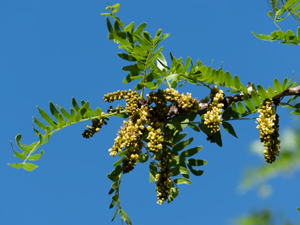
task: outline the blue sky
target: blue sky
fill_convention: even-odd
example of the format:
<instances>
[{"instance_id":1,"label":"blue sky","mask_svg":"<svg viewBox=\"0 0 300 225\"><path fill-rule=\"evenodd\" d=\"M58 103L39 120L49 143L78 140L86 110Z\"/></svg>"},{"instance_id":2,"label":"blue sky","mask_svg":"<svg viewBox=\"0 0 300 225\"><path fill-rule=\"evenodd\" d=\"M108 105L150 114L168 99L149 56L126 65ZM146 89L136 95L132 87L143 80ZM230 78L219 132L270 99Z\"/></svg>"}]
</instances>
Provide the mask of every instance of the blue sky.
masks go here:
<instances>
[{"instance_id":1,"label":"blue sky","mask_svg":"<svg viewBox=\"0 0 300 225\"><path fill-rule=\"evenodd\" d=\"M112 169L116 158L110 157L107 151L113 144L117 131L122 123L122 118L111 118L108 125L90 140L83 139L81 135L87 124L81 123L65 128L52 136L49 143L40 148L46 152L37 163L39 168L32 172L13 169L6 164L20 161L14 157L9 142L19 133L23 134L23 142L29 144L38 140L31 127L32 116L40 118L36 105L49 113L49 100L68 109L71 105L72 96L79 100L89 101L92 108L101 107L105 112L109 105L103 101L103 95L110 92L132 88L132 84L121 83L127 74L120 69L129 63L120 59L116 53L120 51L115 43L108 41L108 33L104 16L99 15L105 11L106 1L68 1L22 1L0 1L0 36L1 86L0 90L2 127L0 132L2 156L0 160L0 178L2 182L0 190L0 224L47 225L120 224L120 216L114 223L110 222L114 212L108 208L110 201L109 191L111 182L106 176ZM273 85L273 78L277 78L281 83L285 77L291 78L293 70L296 78L300 76L299 61L299 47L261 41L250 32L268 34L277 29L267 14L271 7L266 0L240 1L236 0L224 1L146 1L128 0L120 1L121 5L118 15L126 25L133 21L137 24L147 21L147 31L153 35L159 28L172 35L161 44L166 58L171 50L173 56L186 58L190 56L195 62L198 57L204 64L210 65L212 61L216 69L223 61L223 69L229 71L233 75L238 74L242 83L246 84L250 81L265 87ZM186 130L196 138L191 147L203 145L203 150L198 154L198 158L207 160L208 164L203 166L204 174L200 177L191 177L192 185L181 185L179 196L170 204L165 203L161 206L156 203L155 185L149 182L148 165L141 164L130 173L123 176L120 195L122 206L134 224L144 225L153 224L229 224L236 216L247 213L251 209L256 207L271 206L275 210L285 210L288 216L295 221L298 216L296 206L300 207L299 192L299 182L295 179L279 178L270 182L274 186L272 198L260 199L255 190L243 195L238 195L237 188L242 176L244 166L259 164L263 159L249 153L249 145L260 136L254 121L232 122L239 140L222 131L223 148L210 144L202 134ZM286 109L279 109L281 130L289 126L299 127L299 120L292 120L291 115ZM182 92L190 92L199 99L209 94L207 90L187 84L178 90ZM297 25L293 20L289 20L281 25L284 31L288 29L296 30ZM118 1L110 1L111 6Z\"/></svg>"}]
</instances>

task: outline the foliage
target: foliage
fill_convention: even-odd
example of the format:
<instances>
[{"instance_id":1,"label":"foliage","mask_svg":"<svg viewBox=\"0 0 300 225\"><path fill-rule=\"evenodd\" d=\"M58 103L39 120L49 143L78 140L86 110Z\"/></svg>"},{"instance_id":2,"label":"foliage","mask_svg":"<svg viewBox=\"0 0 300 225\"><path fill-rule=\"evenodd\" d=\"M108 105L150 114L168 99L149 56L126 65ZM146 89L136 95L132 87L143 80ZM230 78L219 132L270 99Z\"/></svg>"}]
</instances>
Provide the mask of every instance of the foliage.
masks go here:
<instances>
[{"instance_id":1,"label":"foliage","mask_svg":"<svg viewBox=\"0 0 300 225\"><path fill-rule=\"evenodd\" d=\"M268 209L261 209L260 211L256 210L249 213L248 215L242 216L235 221L235 224L240 225L276 225L274 224L283 225L293 225L293 223L292 223L286 219L284 219L282 215L278 215L277 213L272 212Z\"/></svg>"},{"instance_id":2,"label":"foliage","mask_svg":"<svg viewBox=\"0 0 300 225\"><path fill-rule=\"evenodd\" d=\"M277 23L278 22L282 21L291 15L296 21L300 22L300 4L298 0L287 0L284 2L283 0L277 1L279 0L271 0L273 12L268 12L269 17L274 20L275 25L279 28L279 30L273 32L269 35L263 34L256 34L254 31L253 33L256 37L266 41L272 41L270 42L277 40L281 41L280 43L300 46L300 27L298 27L296 35L292 30L287 30L286 32L282 31L282 30Z\"/></svg>"},{"instance_id":3,"label":"foliage","mask_svg":"<svg viewBox=\"0 0 300 225\"><path fill-rule=\"evenodd\" d=\"M293 104L300 92L295 82L287 78L280 82L275 77L272 87L264 88L259 84L255 85L250 83L246 86L241 83L237 75L233 76L227 71L222 71L222 66L217 69L204 65L198 60L194 63L189 56L184 62L181 57L176 59L170 52L170 61L168 62L162 52L161 42L167 38L170 34L163 34L160 28L152 38L146 30L146 22L137 26L132 22L126 26L116 15L119 9L119 4L106 7L109 12L101 14L107 16L106 20L109 33L108 38L118 44L121 51L118 55L121 59L129 61L130 65L121 68L129 73L123 81L127 85L133 81L139 81L134 90L118 91L104 95L104 100L108 102L125 99L127 106L119 106L113 110L112 106L106 114L99 108L94 110L90 108L88 102L82 101L80 107L73 97L70 113L60 106L56 107L50 101L50 111L54 119L38 107L38 111L45 122L44 124L35 118L32 123L45 132L43 134L33 126L35 132L40 140L29 145L20 142L22 135L16 135L16 142L21 152L13 150L16 157L20 158L23 162L8 165L18 169L22 168L31 171L38 167L28 161L37 161L42 155L44 151L34 154L40 146L48 142L52 134L72 124L92 120L92 126L88 126L82 135L86 138L93 137L112 116L118 116L125 119L113 146L109 151L111 156L122 157L113 164L115 168L106 176L113 181L109 194L113 194L110 208L116 207L113 221L118 213L127 224L131 224L130 219L121 206L119 196L119 191L122 175L131 171L140 163L145 163L149 161L150 182L155 181L158 203L162 205L163 201L172 202L178 194L180 184L191 184L190 175L201 176L204 171L197 168L206 164L206 160L193 158L202 148L203 146L189 147L194 138L184 139L187 133L183 133L183 129L188 127L207 136L207 140L222 147L221 124L225 131L237 138L235 131L230 122L234 120L248 120L250 115L258 112L270 113L265 106L266 101L274 103L274 114L278 106L293 108L296 115L300 113L299 104ZM190 93L180 93L176 89L187 83L205 88L210 92L209 97L202 96L202 101L192 97ZM274 7L275 16L273 20L278 21L280 16L287 11L294 16L298 16L297 6L285 4L281 9L282 14L278 13L278 8ZM285 42L299 44L299 33L297 43L295 38L291 39L291 35L285 37ZM278 129L272 122L268 124L270 130ZM284 96L293 96L289 101L283 102ZM229 95L225 96L221 88L228 91ZM160 89L163 83L168 89ZM271 146L264 142L265 146L270 150ZM152 91L146 96L146 91ZM112 24L110 18L114 20ZM261 131L264 126L260 126ZM262 39L266 40L264 35ZM276 154L280 152L276 150Z\"/></svg>"}]
</instances>

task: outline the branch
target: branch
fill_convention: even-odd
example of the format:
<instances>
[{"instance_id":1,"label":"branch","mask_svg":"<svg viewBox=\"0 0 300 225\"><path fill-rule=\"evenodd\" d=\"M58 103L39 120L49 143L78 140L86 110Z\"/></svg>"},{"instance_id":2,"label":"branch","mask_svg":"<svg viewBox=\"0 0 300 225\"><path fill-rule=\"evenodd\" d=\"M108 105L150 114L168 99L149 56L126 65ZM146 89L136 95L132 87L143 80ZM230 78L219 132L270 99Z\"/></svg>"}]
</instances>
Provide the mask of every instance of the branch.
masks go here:
<instances>
[{"instance_id":1,"label":"branch","mask_svg":"<svg viewBox=\"0 0 300 225\"><path fill-rule=\"evenodd\" d=\"M276 102L279 104L281 98L285 97L286 96L293 96L297 95L300 96L300 84L299 86L291 88L288 89L272 98L274 102ZM166 119L169 120L179 116L181 116L189 112L181 109L175 105L171 104L168 108L168 110L166 114ZM224 105L223 109L225 110L226 108L230 106L232 102L244 101L244 93L240 93L240 94L232 96L224 97L224 98L221 103L225 104ZM199 106L197 112L197 114L201 115L205 113L210 104L211 103L203 103L199 102ZM247 85L248 93L251 93L252 89L251 85Z\"/></svg>"}]
</instances>

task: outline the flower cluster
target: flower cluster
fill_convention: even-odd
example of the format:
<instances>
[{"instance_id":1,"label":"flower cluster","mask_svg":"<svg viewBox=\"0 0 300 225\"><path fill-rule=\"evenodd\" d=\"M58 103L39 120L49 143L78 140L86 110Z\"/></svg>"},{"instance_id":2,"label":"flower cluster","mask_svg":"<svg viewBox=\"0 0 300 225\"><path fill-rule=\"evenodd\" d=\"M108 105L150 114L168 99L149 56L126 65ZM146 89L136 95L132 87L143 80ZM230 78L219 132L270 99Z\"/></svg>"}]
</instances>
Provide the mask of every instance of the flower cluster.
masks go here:
<instances>
[{"instance_id":1,"label":"flower cluster","mask_svg":"<svg viewBox=\"0 0 300 225\"><path fill-rule=\"evenodd\" d=\"M107 121L104 120L109 120L109 118L107 117L98 117L100 118L93 119L92 122L92 126L87 125L87 128L82 134L83 137L88 139L89 137L93 137L93 135L97 132L99 132L103 124L107 125ZM101 115L104 116L105 114L103 111Z\"/></svg>"},{"instance_id":2,"label":"flower cluster","mask_svg":"<svg viewBox=\"0 0 300 225\"><path fill-rule=\"evenodd\" d=\"M152 121L151 125L148 126L147 129L149 132L147 138L149 141L148 145L147 146L149 151L152 152L156 153L157 152L163 148L164 136L159 122L157 122L154 124ZM162 125L164 125L163 122ZM154 126L155 124L157 126Z\"/></svg>"},{"instance_id":3,"label":"flower cluster","mask_svg":"<svg viewBox=\"0 0 300 225\"><path fill-rule=\"evenodd\" d=\"M259 109L258 111L260 115L256 122L260 124L256 127L256 128L260 130L260 141L263 142L264 147L265 145L265 150L262 152L264 153L266 162L271 163L275 161L280 152L280 142L278 139L279 135L278 130L279 132L279 117L276 113L273 103L272 99L266 99L262 104L261 102L262 109Z\"/></svg>"},{"instance_id":4,"label":"flower cluster","mask_svg":"<svg viewBox=\"0 0 300 225\"><path fill-rule=\"evenodd\" d=\"M126 98L127 95L128 97L128 92L127 90L123 91L118 90L117 92L109 93L105 95L104 95L103 99L106 101L110 103L111 102L115 101L116 100L120 100Z\"/></svg>"},{"instance_id":5,"label":"flower cluster","mask_svg":"<svg viewBox=\"0 0 300 225\"><path fill-rule=\"evenodd\" d=\"M161 160L158 164L159 170L160 168L160 172L156 174L155 178L155 182L157 186L156 189L158 201L156 202L161 205L165 200L167 200L171 192L171 189L173 182L171 178L172 174L170 170L170 161L172 160L172 156L171 151L167 146L164 146L162 152L161 156Z\"/></svg>"},{"instance_id":6,"label":"flower cluster","mask_svg":"<svg viewBox=\"0 0 300 225\"><path fill-rule=\"evenodd\" d=\"M166 99L171 102L175 102L175 104L178 104L178 107L183 109L186 110L198 109L198 106L199 104L196 98L192 98L190 93L187 93L186 95L183 93L180 95L177 90L175 90L171 88L172 89L166 89L165 91L166 95Z\"/></svg>"},{"instance_id":7,"label":"flower cluster","mask_svg":"<svg viewBox=\"0 0 300 225\"><path fill-rule=\"evenodd\" d=\"M210 99L211 97L211 102L209 108L208 106L207 112L204 117L205 119L204 124L207 124L207 127L210 129L211 133L215 133L219 131L220 129L220 125L222 122L221 116L222 112L222 107L224 107L224 105L223 103L219 103L224 99L224 94L222 90L217 88L217 86L213 86L215 87L211 90Z\"/></svg>"},{"instance_id":8,"label":"flower cluster","mask_svg":"<svg viewBox=\"0 0 300 225\"><path fill-rule=\"evenodd\" d=\"M154 102L156 106L155 110L157 114L162 115L166 112L167 108L167 102L165 94L165 90L158 89L158 91L156 92L151 92L151 93L147 95L147 97L150 102Z\"/></svg>"},{"instance_id":9,"label":"flower cluster","mask_svg":"<svg viewBox=\"0 0 300 225\"><path fill-rule=\"evenodd\" d=\"M127 90L123 91L118 90L117 92L109 93L105 95L103 99L108 102L112 102L115 100L127 99L126 100L126 109L127 113L132 115L137 110L139 101L139 96L138 92L134 91L133 92L130 88L127 92Z\"/></svg>"},{"instance_id":10,"label":"flower cluster","mask_svg":"<svg viewBox=\"0 0 300 225\"><path fill-rule=\"evenodd\" d=\"M140 106L142 107L137 109L134 115L132 115L128 121L124 121L124 125L118 133L118 135L114 143L113 147L108 150L111 156L116 156L119 151L120 153L124 147L126 151L125 153L126 157L123 160L123 173L127 173L133 170L133 166L136 165L136 162L139 158L142 152L141 150L144 145L141 139L142 134L143 136L143 131L148 123L148 119L152 116L150 115L148 106Z\"/></svg>"}]
</instances>

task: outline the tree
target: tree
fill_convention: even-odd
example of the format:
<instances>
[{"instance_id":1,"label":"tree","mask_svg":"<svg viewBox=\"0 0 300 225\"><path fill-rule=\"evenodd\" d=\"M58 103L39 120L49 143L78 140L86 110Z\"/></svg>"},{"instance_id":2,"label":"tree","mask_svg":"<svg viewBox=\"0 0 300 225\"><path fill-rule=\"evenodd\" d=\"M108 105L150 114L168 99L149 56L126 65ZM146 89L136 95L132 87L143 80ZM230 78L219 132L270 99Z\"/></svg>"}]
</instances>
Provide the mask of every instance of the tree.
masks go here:
<instances>
[{"instance_id":1,"label":"tree","mask_svg":"<svg viewBox=\"0 0 300 225\"><path fill-rule=\"evenodd\" d=\"M190 183L188 173L200 176L204 172L194 168L205 164L205 160L197 159L186 159L200 151L202 147L184 149L191 143L192 137L181 142L185 135L182 131L184 127L188 126L194 130L204 132L209 140L222 146L220 127L222 113L222 127L235 137L236 135L232 126L228 121L235 120L242 120L248 116L260 110L261 114L265 113L262 107L270 108L271 119L276 125L264 124L260 128L268 126L276 131L267 131L273 135L272 140L278 136L276 132L278 119L274 115L275 110L272 106L271 97L276 106L287 104L296 109L293 113L298 113L298 106L291 103L298 95L298 87L293 88L292 79L286 79L281 83L275 78L273 87L266 90L260 85L256 86L250 83L247 87L240 82L238 76L232 77L229 72L224 72L221 67L217 70L203 65L199 60L193 65L190 57L183 63L181 58L177 59L170 54L172 64L168 67L167 61L161 52L162 48L157 48L159 43L167 37L160 29L152 40L148 33L143 31L145 24L141 24L135 30L133 22L125 27L122 22L115 14L118 10L118 4L107 8L112 11L107 15L116 19L113 26L107 18L107 24L110 34L109 38L117 43L125 52L118 54L121 58L132 62L133 64L122 69L130 72L124 81L128 83L134 80L140 81L134 88L141 91L140 96L136 91L118 92L104 96L105 100L109 102L118 98L127 100L126 107L111 108L109 114L104 114L100 108L94 110L90 108L88 102L82 102L80 107L73 98L72 102L73 108L70 113L60 107L60 111L50 102L50 111L56 120L51 119L43 110L39 108L40 114L48 124L41 123L38 119L34 118L35 124L46 133L41 135L37 129L33 130L40 137L39 141L29 146L20 143L21 135L16 136L17 145L24 152L20 153L14 150L15 155L24 160L23 163L9 164L16 168L23 168L27 170L34 170L36 166L26 161L39 159L43 153L33 154L41 144L45 144L53 133L64 127L81 121L92 120L92 126L88 126L83 133L83 137L92 137L107 122L107 118L115 115L128 119L119 133L119 137L110 152L113 156L122 151L118 155L123 157L115 163L116 169L108 175L113 182L111 193L115 193L112 203L126 221L131 222L121 207L118 198L121 174L132 170L136 162L141 163L145 162L151 158L150 169L153 181L156 177L158 200L159 204L167 199L171 201L177 196L179 183ZM179 93L173 89L188 82L205 87L211 91L210 104L205 96L198 96L204 99L200 102L188 94ZM266 150L265 154L268 162L274 162L278 153L278 142L274 142L270 151ZM284 41L288 43L297 44L298 38L294 35L285 34ZM225 97L222 90L214 86L216 85L227 88L235 95ZM280 101L286 96L295 96L287 102ZM163 82L169 89L157 90ZM153 91L144 99L147 87ZM175 176L180 174L184 177L172 180L170 176ZM201 120L194 120L199 113ZM270 139L268 135L262 134L265 139ZM143 143L147 144L147 148L143 148L142 152ZM267 39L265 35L260 38ZM277 36L271 40L279 39Z\"/></svg>"}]
</instances>

